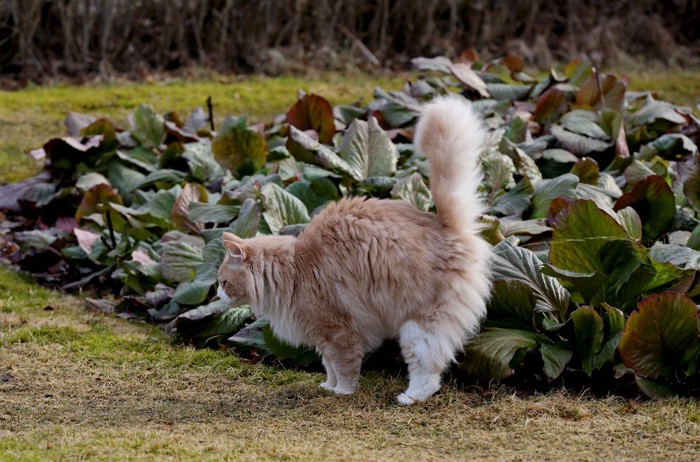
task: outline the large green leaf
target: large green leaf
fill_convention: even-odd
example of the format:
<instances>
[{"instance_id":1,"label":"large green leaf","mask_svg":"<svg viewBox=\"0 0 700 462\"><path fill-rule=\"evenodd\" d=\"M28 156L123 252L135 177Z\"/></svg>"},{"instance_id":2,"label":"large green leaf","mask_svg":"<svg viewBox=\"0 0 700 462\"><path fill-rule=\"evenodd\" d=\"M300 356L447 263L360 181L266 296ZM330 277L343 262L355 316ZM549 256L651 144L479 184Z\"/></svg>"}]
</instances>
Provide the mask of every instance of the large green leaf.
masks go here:
<instances>
[{"instance_id":1,"label":"large green leaf","mask_svg":"<svg viewBox=\"0 0 700 462\"><path fill-rule=\"evenodd\" d=\"M611 216L598 208L592 200L579 200L572 203L557 215L549 255L550 267L558 277L571 281L587 303L596 304L611 297L610 302L617 303L622 298L633 296L632 292L641 293L644 289L644 283L655 273L647 261L646 252L642 246L630 238L624 228Z\"/></svg>"},{"instance_id":2,"label":"large green leaf","mask_svg":"<svg viewBox=\"0 0 700 462\"><path fill-rule=\"evenodd\" d=\"M602 302L602 316L604 321L605 331L605 340L599 351L592 356L590 361L590 365L593 370L599 370L607 363L611 363L614 358L625 322L625 316L620 310Z\"/></svg>"},{"instance_id":3,"label":"large green leaf","mask_svg":"<svg viewBox=\"0 0 700 462\"><path fill-rule=\"evenodd\" d=\"M279 360L290 360L296 364L301 365L308 365L320 360L314 348L309 346L303 346L295 347L279 339L274 333L269 325L263 326L263 339L268 350Z\"/></svg>"},{"instance_id":4,"label":"large green leaf","mask_svg":"<svg viewBox=\"0 0 700 462\"><path fill-rule=\"evenodd\" d=\"M187 175L181 171L170 169L160 169L148 174L140 183L135 185L135 188L142 189L152 185L159 189L166 189L178 184L184 180Z\"/></svg>"},{"instance_id":5,"label":"large green leaf","mask_svg":"<svg viewBox=\"0 0 700 462\"><path fill-rule=\"evenodd\" d=\"M240 207L235 205L213 204L197 202L191 202L189 205L188 219L192 222L199 223L229 223L238 215Z\"/></svg>"},{"instance_id":6,"label":"large green leaf","mask_svg":"<svg viewBox=\"0 0 700 462\"><path fill-rule=\"evenodd\" d=\"M487 83L486 87L486 91L490 94L492 98L498 101L520 101L527 97L530 93L533 87L529 85L508 84L500 83Z\"/></svg>"},{"instance_id":7,"label":"large green leaf","mask_svg":"<svg viewBox=\"0 0 700 462\"><path fill-rule=\"evenodd\" d=\"M182 158L186 160L192 177L201 182L213 182L221 178L224 174L224 170L219 162L215 158L213 151L213 144L206 142L185 143ZM246 155L262 157L264 163L264 155L259 152L258 147L255 143L255 135L243 134L242 138L250 137L250 142L246 148L252 150ZM233 149L234 141L229 144L225 141L221 141L222 149L228 146ZM256 159L251 168L255 170L260 160ZM244 141L242 139L239 146L243 149L242 145Z\"/></svg>"},{"instance_id":8,"label":"large green leaf","mask_svg":"<svg viewBox=\"0 0 700 462\"><path fill-rule=\"evenodd\" d=\"M305 161L315 161L325 168L335 171L356 180L362 179L355 170L350 165L331 149L315 140L303 132L295 128L290 126L290 134L287 145L298 160ZM290 145L290 141L296 143L308 152L312 153L312 159L307 159L305 156L297 154L298 150L294 150Z\"/></svg>"},{"instance_id":9,"label":"large green leaf","mask_svg":"<svg viewBox=\"0 0 700 462\"><path fill-rule=\"evenodd\" d=\"M581 156L588 155L592 153L604 151L613 146L614 143L610 141L605 141L576 133L568 130L562 126L557 125L553 125L550 130L557 139L562 148Z\"/></svg>"},{"instance_id":10,"label":"large green leaf","mask_svg":"<svg viewBox=\"0 0 700 462\"><path fill-rule=\"evenodd\" d=\"M540 271L544 265L533 252L513 245L506 240L494 247L493 276L496 281L516 281L528 287L533 293L535 300L535 310L539 312L550 313L563 321L569 305L569 292L554 278L544 274Z\"/></svg>"},{"instance_id":11,"label":"large green leaf","mask_svg":"<svg viewBox=\"0 0 700 462\"><path fill-rule=\"evenodd\" d=\"M255 201L251 199L246 199L241 206L238 217L229 226L228 231L241 238L250 238L255 236L260 224L260 211Z\"/></svg>"},{"instance_id":12,"label":"large green leaf","mask_svg":"<svg viewBox=\"0 0 700 462\"><path fill-rule=\"evenodd\" d=\"M563 115L560 122L560 125L571 132L591 138L605 141L609 141L610 137L608 135L601 127L598 123L599 118L596 112L588 110L574 110Z\"/></svg>"},{"instance_id":13,"label":"large green leaf","mask_svg":"<svg viewBox=\"0 0 700 462\"><path fill-rule=\"evenodd\" d=\"M238 347L242 347L246 349L252 349L262 356L266 356L270 355L269 349L267 347L264 338L263 331L265 327L269 325L269 320L264 316L257 319L253 322L240 330L234 335L227 339Z\"/></svg>"},{"instance_id":14,"label":"large green leaf","mask_svg":"<svg viewBox=\"0 0 700 462\"><path fill-rule=\"evenodd\" d=\"M661 154L672 159L679 158L688 154L692 155L698 153L698 147L691 139L684 135L672 133L674 134L665 134L656 139L651 145Z\"/></svg>"},{"instance_id":15,"label":"large green leaf","mask_svg":"<svg viewBox=\"0 0 700 462\"><path fill-rule=\"evenodd\" d=\"M406 200L416 206L419 210L428 211L433 205L432 196L430 191L423 181L422 176L418 173L414 173L399 180L392 189L391 194L393 198Z\"/></svg>"},{"instance_id":16,"label":"large green leaf","mask_svg":"<svg viewBox=\"0 0 700 462\"><path fill-rule=\"evenodd\" d=\"M661 176L655 175L644 178L636 183L631 191L623 195L615 204L614 210L620 210L626 207L633 207L637 212L642 222L645 239L652 239L668 229L672 222L676 212L675 199L673 192Z\"/></svg>"},{"instance_id":17,"label":"large green leaf","mask_svg":"<svg viewBox=\"0 0 700 462\"><path fill-rule=\"evenodd\" d=\"M204 243L202 239L191 236L186 236L178 232L172 232L165 235L163 239L163 246L159 268L162 275L167 281L176 282L192 281L195 276L195 269L204 262L202 255L202 250Z\"/></svg>"},{"instance_id":18,"label":"large green leaf","mask_svg":"<svg viewBox=\"0 0 700 462\"><path fill-rule=\"evenodd\" d=\"M308 223L310 219L307 209L302 201L290 193L273 183L268 183L261 188L264 210L263 215L270 230L275 235L285 226L296 224Z\"/></svg>"},{"instance_id":19,"label":"large green leaf","mask_svg":"<svg viewBox=\"0 0 700 462\"><path fill-rule=\"evenodd\" d=\"M535 236L553 231L552 229L544 224L545 220L541 219L527 220L511 220L501 219L499 227L503 235L506 237L514 235L527 236Z\"/></svg>"},{"instance_id":20,"label":"large green leaf","mask_svg":"<svg viewBox=\"0 0 700 462\"><path fill-rule=\"evenodd\" d=\"M173 321L179 337L199 342L215 340L220 342L224 336L228 337L239 330L244 324L252 319L252 314L248 306L231 308L227 302L216 301L181 314Z\"/></svg>"},{"instance_id":21,"label":"large green leaf","mask_svg":"<svg viewBox=\"0 0 700 462\"><path fill-rule=\"evenodd\" d=\"M105 184L111 186L108 179L99 173L93 172L89 172L79 177L75 185L76 188L80 193L84 194L94 186L100 184Z\"/></svg>"},{"instance_id":22,"label":"large green leaf","mask_svg":"<svg viewBox=\"0 0 700 462\"><path fill-rule=\"evenodd\" d=\"M631 113L628 119L632 126L646 125L650 125L660 120L675 124L682 124L686 122L685 118L676 110L675 106L663 101L658 101L648 96L643 107L635 112Z\"/></svg>"},{"instance_id":23,"label":"large green leaf","mask_svg":"<svg viewBox=\"0 0 700 462\"><path fill-rule=\"evenodd\" d=\"M573 356L573 352L570 346L565 342L559 342L555 344L542 343L540 347L543 363L543 370L550 380L554 380L561 375Z\"/></svg>"},{"instance_id":24,"label":"large green leaf","mask_svg":"<svg viewBox=\"0 0 700 462\"><path fill-rule=\"evenodd\" d=\"M215 160L223 167L243 175L252 174L261 168L265 163L267 155L267 144L262 134L248 127L246 117L228 117L212 141L211 147Z\"/></svg>"},{"instance_id":25,"label":"large green leaf","mask_svg":"<svg viewBox=\"0 0 700 462\"><path fill-rule=\"evenodd\" d=\"M536 301L533 289L527 284L522 281L513 279L506 280L498 280L494 282L492 289L488 307L488 313L486 325L490 327L497 327L523 329L529 329L533 327Z\"/></svg>"},{"instance_id":26,"label":"large green leaf","mask_svg":"<svg viewBox=\"0 0 700 462\"><path fill-rule=\"evenodd\" d=\"M566 198L571 199L575 197L575 189L579 182L579 178L573 174L566 174L556 178L539 181L535 186L532 198L532 206L530 218L546 218L551 201L557 198Z\"/></svg>"},{"instance_id":27,"label":"large green leaf","mask_svg":"<svg viewBox=\"0 0 700 462\"><path fill-rule=\"evenodd\" d=\"M591 307L583 306L575 310L571 315L571 320L574 328L576 352L581 358L583 370L590 376L595 368L592 362L594 355L598 353L602 347L604 336L604 323L602 317Z\"/></svg>"},{"instance_id":28,"label":"large green leaf","mask_svg":"<svg viewBox=\"0 0 700 462\"><path fill-rule=\"evenodd\" d=\"M144 180L146 176L137 170L128 167L115 159L109 163L106 174L111 185L117 190L127 203L131 202L132 194Z\"/></svg>"},{"instance_id":29,"label":"large green leaf","mask_svg":"<svg viewBox=\"0 0 700 462\"><path fill-rule=\"evenodd\" d=\"M165 141L166 133L163 117L155 113L151 105L140 105L130 118L132 126L131 134L144 148L152 148L160 146Z\"/></svg>"},{"instance_id":30,"label":"large green leaf","mask_svg":"<svg viewBox=\"0 0 700 462\"><path fill-rule=\"evenodd\" d=\"M371 117L368 122L357 120L353 122L345 133L339 147L339 156L346 161L352 170L354 177L365 178L375 176L392 176L396 171L398 152L396 147L387 134L379 125L374 117Z\"/></svg>"},{"instance_id":31,"label":"large green leaf","mask_svg":"<svg viewBox=\"0 0 700 462\"><path fill-rule=\"evenodd\" d=\"M519 216L530 207L532 196L534 192L534 188L531 181L525 178L518 182L514 187L504 194L498 195L491 205L491 212L500 215L513 216L515 215Z\"/></svg>"},{"instance_id":32,"label":"large green leaf","mask_svg":"<svg viewBox=\"0 0 700 462\"><path fill-rule=\"evenodd\" d=\"M471 341L465 349L464 361L459 365L468 375L487 380L495 379L500 380L512 375L514 370L520 364L511 364L516 354L521 350L531 350L537 348L539 343L550 343L546 336L527 330L508 329L498 328L487 328Z\"/></svg>"},{"instance_id":33,"label":"large green leaf","mask_svg":"<svg viewBox=\"0 0 700 462\"><path fill-rule=\"evenodd\" d=\"M576 200L557 215L554 230L554 234L550 249L549 258L550 263L558 268L581 273L590 273L602 270L601 255L601 249L608 244L616 240L629 241L629 236L623 227L611 216L601 210L590 200Z\"/></svg>"},{"instance_id":34,"label":"large green leaf","mask_svg":"<svg viewBox=\"0 0 700 462\"><path fill-rule=\"evenodd\" d=\"M631 314L622 334L619 344L619 349L626 366L634 370L636 374L649 379L683 372L691 365L691 361L697 361L697 353L700 348L700 330L698 324L698 308L692 300L677 292L666 292L661 294L651 295L639 303L638 310Z\"/></svg>"},{"instance_id":35,"label":"large green leaf","mask_svg":"<svg viewBox=\"0 0 700 462\"><path fill-rule=\"evenodd\" d=\"M666 244L656 242L650 250L650 256L658 262L663 263L667 262L683 270L689 269L700 270L700 251L694 250L685 246Z\"/></svg>"},{"instance_id":36,"label":"large green leaf","mask_svg":"<svg viewBox=\"0 0 700 462\"><path fill-rule=\"evenodd\" d=\"M194 280L181 282L176 289L173 296L173 300L179 304L190 305L198 305L204 302L214 282L210 282L196 279ZM197 270L195 267L195 273Z\"/></svg>"},{"instance_id":37,"label":"large green leaf","mask_svg":"<svg viewBox=\"0 0 700 462\"><path fill-rule=\"evenodd\" d=\"M208 243L204 248L202 252L202 257L203 263L196 266L193 280L180 282L173 295L173 300L179 304L190 305L198 305L204 302L212 287L217 281L217 275L219 267L223 261L225 253L223 243L219 238Z\"/></svg>"},{"instance_id":38,"label":"large green leaf","mask_svg":"<svg viewBox=\"0 0 700 462\"><path fill-rule=\"evenodd\" d=\"M331 201L336 201L339 197L337 188L335 184L327 178L317 178L310 180L305 180L297 181L288 186L286 190L301 200L306 205L307 209L310 214L317 208Z\"/></svg>"},{"instance_id":39,"label":"large green leaf","mask_svg":"<svg viewBox=\"0 0 700 462\"><path fill-rule=\"evenodd\" d=\"M642 239L643 232L641 220L636 211L631 207L626 207L617 211L617 220L632 238L640 240Z\"/></svg>"},{"instance_id":40,"label":"large green leaf","mask_svg":"<svg viewBox=\"0 0 700 462\"><path fill-rule=\"evenodd\" d=\"M509 157L498 152L494 152L482 159L482 169L484 174L484 178L482 185L487 191L487 204L494 206L498 203L500 198L505 194L506 190L513 188L515 185L514 176L517 172L513 160Z\"/></svg>"}]
</instances>

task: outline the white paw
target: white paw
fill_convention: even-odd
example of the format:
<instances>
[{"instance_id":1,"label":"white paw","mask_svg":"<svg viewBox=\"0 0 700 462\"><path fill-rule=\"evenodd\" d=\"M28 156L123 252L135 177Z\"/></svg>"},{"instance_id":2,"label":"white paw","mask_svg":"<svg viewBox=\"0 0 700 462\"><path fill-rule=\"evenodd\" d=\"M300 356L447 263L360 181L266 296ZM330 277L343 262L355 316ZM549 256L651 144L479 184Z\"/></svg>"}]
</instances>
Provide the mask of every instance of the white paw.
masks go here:
<instances>
[{"instance_id":1,"label":"white paw","mask_svg":"<svg viewBox=\"0 0 700 462\"><path fill-rule=\"evenodd\" d=\"M397 400L400 405L407 406L412 404L416 401L405 393L401 393L403 394L398 395Z\"/></svg>"},{"instance_id":2,"label":"white paw","mask_svg":"<svg viewBox=\"0 0 700 462\"><path fill-rule=\"evenodd\" d=\"M346 389L338 387L334 387L336 388L331 389L332 392L338 395L350 395L352 394L356 391L351 389Z\"/></svg>"},{"instance_id":3,"label":"white paw","mask_svg":"<svg viewBox=\"0 0 700 462\"><path fill-rule=\"evenodd\" d=\"M324 382L323 382L318 386L328 391L334 391L335 386L330 385L328 381Z\"/></svg>"}]
</instances>

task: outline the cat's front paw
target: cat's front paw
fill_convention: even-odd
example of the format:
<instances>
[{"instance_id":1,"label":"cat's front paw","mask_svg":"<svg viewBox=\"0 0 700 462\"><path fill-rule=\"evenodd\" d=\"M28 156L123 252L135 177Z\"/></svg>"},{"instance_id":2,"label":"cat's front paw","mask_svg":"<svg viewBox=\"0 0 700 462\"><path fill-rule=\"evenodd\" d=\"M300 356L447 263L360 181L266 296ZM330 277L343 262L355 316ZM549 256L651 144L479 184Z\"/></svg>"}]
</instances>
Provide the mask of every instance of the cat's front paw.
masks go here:
<instances>
[{"instance_id":1,"label":"cat's front paw","mask_svg":"<svg viewBox=\"0 0 700 462\"><path fill-rule=\"evenodd\" d=\"M320 383L319 387L328 391L329 391L333 392L335 387L332 385L327 381L325 382Z\"/></svg>"},{"instance_id":2,"label":"cat's front paw","mask_svg":"<svg viewBox=\"0 0 700 462\"><path fill-rule=\"evenodd\" d=\"M348 389L340 387L336 387L329 390L338 395L350 395L354 393L356 391L353 389Z\"/></svg>"},{"instance_id":3,"label":"cat's front paw","mask_svg":"<svg viewBox=\"0 0 700 462\"><path fill-rule=\"evenodd\" d=\"M407 406L412 404L416 401L405 393L403 393L399 395L398 394L397 401L400 405Z\"/></svg>"}]
</instances>

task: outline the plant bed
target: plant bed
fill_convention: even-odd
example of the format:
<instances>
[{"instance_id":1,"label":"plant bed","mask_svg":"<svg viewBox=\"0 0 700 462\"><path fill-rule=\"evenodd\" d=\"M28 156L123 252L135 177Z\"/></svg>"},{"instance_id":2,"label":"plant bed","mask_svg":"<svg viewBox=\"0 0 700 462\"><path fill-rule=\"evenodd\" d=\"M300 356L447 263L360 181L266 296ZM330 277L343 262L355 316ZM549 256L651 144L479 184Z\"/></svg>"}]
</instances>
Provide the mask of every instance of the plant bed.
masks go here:
<instances>
[{"instance_id":1,"label":"plant bed","mask_svg":"<svg viewBox=\"0 0 700 462\"><path fill-rule=\"evenodd\" d=\"M471 379L500 380L543 387L563 381L606 385L605 390L624 390L634 385L649 396L699 393L700 331L697 302L700 291L695 272L700 266L700 174L698 167L699 122L690 109L657 100L651 93L628 93L626 79L602 75L585 63L573 62L539 80L527 75L516 56L478 65L465 56L458 63L442 58L413 60L421 75L396 92L376 89L371 103L332 106L319 94L302 94L288 112L265 124L250 125L245 117L228 117L220 127L211 127L209 114L199 108L187 120L174 113L160 115L144 104L132 115L128 129L90 115L70 114L66 120L69 137L50 140L32 156L47 159L44 173L24 184L3 187L2 251L5 258L46 283L70 290L92 287L118 295L115 301L88 300L95 308L164 323L182 339L200 345L222 345L255 360L267 357L304 366L317 360L309 350L292 348L276 339L263 318L254 321L247 307L230 307L215 298L216 271L223 257L221 234L226 230L245 238L260 234L298 233L326 203L351 195L408 200L421 210L433 210L425 159L412 145L413 127L422 103L441 93L458 92L471 99L490 129L489 143L482 156L484 179L482 189L489 211L484 217L484 237L496 247L495 283L483 331L467 345L458 369Z\"/></svg>"}]
</instances>

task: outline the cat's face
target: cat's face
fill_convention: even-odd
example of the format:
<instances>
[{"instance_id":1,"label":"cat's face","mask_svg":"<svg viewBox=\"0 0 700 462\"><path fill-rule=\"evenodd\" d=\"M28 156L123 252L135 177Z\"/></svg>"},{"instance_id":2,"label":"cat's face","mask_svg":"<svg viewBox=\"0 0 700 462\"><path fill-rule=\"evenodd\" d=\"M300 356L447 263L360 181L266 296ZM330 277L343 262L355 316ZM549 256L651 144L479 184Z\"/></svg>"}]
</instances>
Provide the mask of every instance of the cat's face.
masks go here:
<instances>
[{"instance_id":1,"label":"cat's face","mask_svg":"<svg viewBox=\"0 0 700 462\"><path fill-rule=\"evenodd\" d=\"M249 294L253 290L254 286L253 276L250 266L251 249L245 245L243 240L230 233L224 233L224 246L226 250L226 255L224 260L218 271L218 278L219 286L217 293L220 299L235 305L245 304L250 302Z\"/></svg>"}]
</instances>

